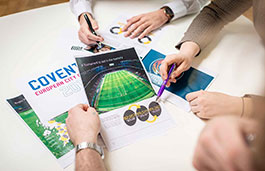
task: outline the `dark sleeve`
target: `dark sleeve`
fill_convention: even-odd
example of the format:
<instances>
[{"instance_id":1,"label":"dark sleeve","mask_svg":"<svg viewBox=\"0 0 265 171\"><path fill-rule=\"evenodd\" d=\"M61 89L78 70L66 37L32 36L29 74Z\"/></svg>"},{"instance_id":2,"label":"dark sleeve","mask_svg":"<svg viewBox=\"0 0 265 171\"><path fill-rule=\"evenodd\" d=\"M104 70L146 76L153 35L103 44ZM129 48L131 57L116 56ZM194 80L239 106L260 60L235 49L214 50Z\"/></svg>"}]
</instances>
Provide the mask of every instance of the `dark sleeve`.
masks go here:
<instances>
[{"instance_id":1,"label":"dark sleeve","mask_svg":"<svg viewBox=\"0 0 265 171\"><path fill-rule=\"evenodd\" d=\"M252 0L213 0L208 6L204 7L202 11L200 13L193 21L182 39L178 44L178 45L175 47L179 49L182 43L186 41L192 41L198 44L200 48L200 50L202 50L214 39L215 35L219 33L222 28L228 23L234 20L246 11L246 10L250 8L252 4Z\"/></svg>"}]
</instances>

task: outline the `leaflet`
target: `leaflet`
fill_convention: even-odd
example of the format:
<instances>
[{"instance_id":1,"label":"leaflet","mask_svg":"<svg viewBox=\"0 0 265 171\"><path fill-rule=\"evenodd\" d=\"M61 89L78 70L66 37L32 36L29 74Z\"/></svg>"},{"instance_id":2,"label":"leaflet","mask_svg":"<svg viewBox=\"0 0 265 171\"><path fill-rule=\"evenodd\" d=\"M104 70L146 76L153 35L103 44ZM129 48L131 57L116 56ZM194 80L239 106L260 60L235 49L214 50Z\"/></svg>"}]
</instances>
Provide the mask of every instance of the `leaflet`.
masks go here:
<instances>
[{"instance_id":1,"label":"leaflet","mask_svg":"<svg viewBox=\"0 0 265 171\"><path fill-rule=\"evenodd\" d=\"M66 128L65 120L68 114L69 113L65 112L58 116L49 120L50 121L44 122L40 121L38 116L31 107L30 105L23 95L19 95L19 96L6 100L12 107L23 121L32 131L35 135L42 143L52 154L63 168L65 168L73 162L75 153L74 150L74 146L71 142Z\"/></svg>"},{"instance_id":2,"label":"leaflet","mask_svg":"<svg viewBox=\"0 0 265 171\"><path fill-rule=\"evenodd\" d=\"M186 111L190 111L190 106L188 102L186 100L185 96L189 93L201 90L205 90L212 83L214 79L213 73L208 72L196 69L192 67L190 69L184 72L179 76L176 78L177 82L175 83L171 83L171 86L166 88L161 98L169 101L180 108L181 108ZM165 57L165 55L158 52L152 49L148 52L148 53L143 59L142 61L150 77L156 91L158 91L163 82L159 72L160 70L161 63Z\"/></svg>"}]
</instances>

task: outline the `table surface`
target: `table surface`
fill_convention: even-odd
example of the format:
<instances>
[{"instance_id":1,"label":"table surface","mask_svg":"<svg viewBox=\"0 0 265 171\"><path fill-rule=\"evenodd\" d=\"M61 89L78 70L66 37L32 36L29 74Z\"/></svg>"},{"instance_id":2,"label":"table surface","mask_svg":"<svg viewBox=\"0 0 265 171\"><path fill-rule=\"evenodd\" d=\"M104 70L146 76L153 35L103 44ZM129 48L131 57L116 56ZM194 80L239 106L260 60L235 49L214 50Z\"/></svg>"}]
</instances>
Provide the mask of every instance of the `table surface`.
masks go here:
<instances>
[{"instance_id":1,"label":"table surface","mask_svg":"<svg viewBox=\"0 0 265 171\"><path fill-rule=\"evenodd\" d=\"M0 71L2 74L0 88L0 107L1 111L0 130L1 139L0 144L1 155L0 158L0 170L63 170L51 154L34 136L31 132L14 113L10 108L5 101L8 98L14 97L20 94L16 84L18 78L25 76L48 65L58 65L63 58L53 56L55 42L62 28L75 27L77 30L79 26L75 18L70 11L68 3L28 11L0 18L0 44L1 64ZM195 59L193 65L196 67L204 67L218 74L217 78L208 90L221 92L230 94L240 96L246 93L257 94L261 94L263 89L264 81L264 50L260 39L256 33L251 22L242 15L234 22L225 27L212 43ZM110 153L106 152L105 165L108 170L122 171L149 170L194 170L192 163L192 157L198 136L205 123L191 113L187 113L167 101L165 104L169 112L176 122L176 127L171 129L165 134L153 137L143 140ZM109 1L98 1L94 6L95 16L102 30L107 26L118 16L123 13L138 14L160 8L163 2L159 1ZM156 49L163 53L167 54L175 52L174 46L181 38L195 15L191 15L180 19L174 22L169 25L167 31L157 44ZM74 170L74 164L73 164L64 170Z\"/></svg>"}]
</instances>

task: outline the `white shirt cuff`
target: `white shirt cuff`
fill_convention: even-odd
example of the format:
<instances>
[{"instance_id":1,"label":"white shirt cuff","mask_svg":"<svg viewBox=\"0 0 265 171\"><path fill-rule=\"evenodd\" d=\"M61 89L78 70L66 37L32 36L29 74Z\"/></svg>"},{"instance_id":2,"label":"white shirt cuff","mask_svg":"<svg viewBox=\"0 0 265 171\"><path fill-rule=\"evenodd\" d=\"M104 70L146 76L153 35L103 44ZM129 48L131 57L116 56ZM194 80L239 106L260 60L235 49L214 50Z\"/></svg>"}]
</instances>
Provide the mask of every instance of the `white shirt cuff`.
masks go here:
<instances>
[{"instance_id":1,"label":"white shirt cuff","mask_svg":"<svg viewBox=\"0 0 265 171\"><path fill-rule=\"evenodd\" d=\"M81 14L85 12L91 13L92 15L91 3L89 1L85 0L70 0L70 7L72 12L73 12L77 19L78 19Z\"/></svg>"}]
</instances>

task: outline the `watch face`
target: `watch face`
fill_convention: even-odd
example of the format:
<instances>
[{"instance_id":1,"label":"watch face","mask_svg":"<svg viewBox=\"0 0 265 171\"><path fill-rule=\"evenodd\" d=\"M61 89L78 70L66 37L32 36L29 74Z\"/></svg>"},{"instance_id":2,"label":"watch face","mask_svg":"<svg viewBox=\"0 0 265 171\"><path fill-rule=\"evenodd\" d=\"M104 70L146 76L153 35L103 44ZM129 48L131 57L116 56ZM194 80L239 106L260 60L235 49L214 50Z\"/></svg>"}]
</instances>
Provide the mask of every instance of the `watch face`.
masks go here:
<instances>
[{"instance_id":1,"label":"watch face","mask_svg":"<svg viewBox=\"0 0 265 171\"><path fill-rule=\"evenodd\" d=\"M165 10L166 14L168 14L172 19L174 16L174 14L172 10L168 7L166 7Z\"/></svg>"}]
</instances>

